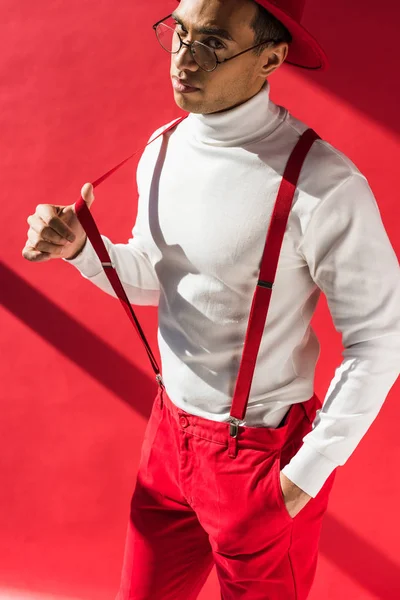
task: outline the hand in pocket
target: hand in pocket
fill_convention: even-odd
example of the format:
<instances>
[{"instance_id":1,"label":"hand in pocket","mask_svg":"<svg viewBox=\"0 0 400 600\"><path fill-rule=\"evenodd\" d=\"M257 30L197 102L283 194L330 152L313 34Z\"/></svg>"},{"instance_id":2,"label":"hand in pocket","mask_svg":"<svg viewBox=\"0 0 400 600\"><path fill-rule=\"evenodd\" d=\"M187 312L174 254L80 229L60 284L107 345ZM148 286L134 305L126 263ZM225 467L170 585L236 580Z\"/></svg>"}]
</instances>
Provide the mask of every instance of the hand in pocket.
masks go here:
<instances>
[{"instance_id":1,"label":"hand in pocket","mask_svg":"<svg viewBox=\"0 0 400 600\"><path fill-rule=\"evenodd\" d=\"M295 518L306 505L312 497L295 484L283 474L279 467L279 483L282 499L288 513L291 518Z\"/></svg>"}]
</instances>

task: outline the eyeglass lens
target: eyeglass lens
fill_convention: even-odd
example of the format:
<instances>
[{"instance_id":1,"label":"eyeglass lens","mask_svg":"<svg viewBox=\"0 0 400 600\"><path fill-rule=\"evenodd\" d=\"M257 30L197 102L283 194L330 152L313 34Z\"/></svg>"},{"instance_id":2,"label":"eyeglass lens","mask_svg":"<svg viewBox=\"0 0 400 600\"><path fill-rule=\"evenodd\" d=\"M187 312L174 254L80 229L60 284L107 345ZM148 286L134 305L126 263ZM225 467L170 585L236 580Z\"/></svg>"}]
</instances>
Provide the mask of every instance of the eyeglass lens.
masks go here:
<instances>
[{"instance_id":1,"label":"eyeglass lens","mask_svg":"<svg viewBox=\"0 0 400 600\"><path fill-rule=\"evenodd\" d=\"M156 29L156 35L161 46L169 53L177 53L180 48L180 40L178 34L175 30L164 23L160 23ZM213 50L200 42L194 41L191 47L191 51L194 59L201 68L207 71L211 71L215 69L216 65L216 58Z\"/></svg>"}]
</instances>

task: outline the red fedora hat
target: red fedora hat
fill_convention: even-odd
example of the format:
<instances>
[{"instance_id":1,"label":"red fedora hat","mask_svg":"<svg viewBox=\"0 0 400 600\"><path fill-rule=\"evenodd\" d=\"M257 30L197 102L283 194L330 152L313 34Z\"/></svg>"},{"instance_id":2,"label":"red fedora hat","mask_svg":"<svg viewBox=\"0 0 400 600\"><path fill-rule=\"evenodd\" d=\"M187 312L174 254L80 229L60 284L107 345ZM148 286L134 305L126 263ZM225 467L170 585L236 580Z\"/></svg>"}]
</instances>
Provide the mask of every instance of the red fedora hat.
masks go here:
<instances>
[{"instance_id":1,"label":"red fedora hat","mask_svg":"<svg viewBox=\"0 0 400 600\"><path fill-rule=\"evenodd\" d=\"M293 41L289 46L289 50L287 58L285 62L297 67L313 70L325 70L329 65L327 57L324 51L317 41L301 24L301 20L304 12L305 4L305 0L254 0L263 7L282 23L292 35Z\"/></svg>"}]
</instances>

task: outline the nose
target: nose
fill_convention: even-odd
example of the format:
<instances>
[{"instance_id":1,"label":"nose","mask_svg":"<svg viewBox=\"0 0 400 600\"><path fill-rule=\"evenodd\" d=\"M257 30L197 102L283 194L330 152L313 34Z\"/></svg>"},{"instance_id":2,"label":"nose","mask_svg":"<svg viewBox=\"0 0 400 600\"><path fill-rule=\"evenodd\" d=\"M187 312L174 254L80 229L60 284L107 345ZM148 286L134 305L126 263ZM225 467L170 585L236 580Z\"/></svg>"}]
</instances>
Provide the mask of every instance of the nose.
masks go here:
<instances>
[{"instance_id":1,"label":"nose","mask_svg":"<svg viewBox=\"0 0 400 600\"><path fill-rule=\"evenodd\" d=\"M177 70L197 71L199 68L193 57L189 47L183 45L178 53L172 55L175 66Z\"/></svg>"}]
</instances>

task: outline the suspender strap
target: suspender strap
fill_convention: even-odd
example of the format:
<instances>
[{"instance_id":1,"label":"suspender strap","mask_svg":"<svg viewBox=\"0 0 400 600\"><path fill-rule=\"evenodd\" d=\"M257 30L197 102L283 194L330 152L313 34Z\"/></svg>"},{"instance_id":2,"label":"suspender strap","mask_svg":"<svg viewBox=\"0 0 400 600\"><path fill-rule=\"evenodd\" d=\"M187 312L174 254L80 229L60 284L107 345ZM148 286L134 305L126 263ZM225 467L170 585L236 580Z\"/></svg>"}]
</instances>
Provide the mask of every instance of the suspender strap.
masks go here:
<instances>
[{"instance_id":1,"label":"suspender strap","mask_svg":"<svg viewBox=\"0 0 400 600\"><path fill-rule=\"evenodd\" d=\"M130 303L125 291L116 271L90 211L82 197L75 203L75 209L77 216L101 262L106 275L122 305L126 313L136 330L144 345L157 381L161 388L163 385L159 366ZM94 189L140 151L139 149L126 159L99 178L92 184ZM177 126L177 125L189 115L186 115L174 121L169 127L165 129L145 146L154 141L163 134Z\"/></svg>"},{"instance_id":2,"label":"suspender strap","mask_svg":"<svg viewBox=\"0 0 400 600\"><path fill-rule=\"evenodd\" d=\"M230 415L231 428L231 436L235 437L240 421L244 419L246 411L258 353L266 321L281 248L301 169L308 153L314 141L321 138L311 129L307 129L300 138L289 158L285 169L269 227L261 263L259 278L253 298L240 366L235 388Z\"/></svg>"}]
</instances>

